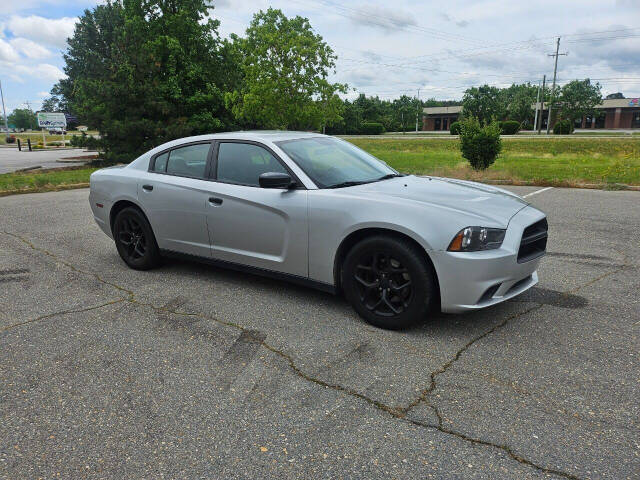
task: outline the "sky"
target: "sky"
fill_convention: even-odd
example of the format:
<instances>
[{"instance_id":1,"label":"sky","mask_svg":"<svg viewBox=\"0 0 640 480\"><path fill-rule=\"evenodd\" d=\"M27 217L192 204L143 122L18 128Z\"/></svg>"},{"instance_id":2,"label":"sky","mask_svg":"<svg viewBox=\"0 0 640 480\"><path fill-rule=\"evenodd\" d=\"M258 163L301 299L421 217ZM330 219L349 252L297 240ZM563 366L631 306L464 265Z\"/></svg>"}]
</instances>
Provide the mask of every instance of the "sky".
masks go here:
<instances>
[{"instance_id":1,"label":"sky","mask_svg":"<svg viewBox=\"0 0 640 480\"><path fill-rule=\"evenodd\" d=\"M256 11L270 7L282 9L287 16L301 15L308 18L312 26L334 50L339 59L330 80L346 83L351 87L346 97L355 98L360 92L390 100L404 94L421 98L460 99L467 87L486 83L501 87L524 82L539 83L545 73L548 83L552 80L556 37L561 36L560 53L567 53L558 59L558 83L562 84L575 79L591 78L602 83L604 95L620 91L628 98L640 97L640 0L481 0L473 1L451 0L397 0L393 3L375 0L212 0L211 16L220 20L219 34L224 38L233 33L242 35ZM94 7L101 0L0 0L0 74L7 111L28 106L36 112L57 80L64 77L64 54L67 38L72 35L75 22L85 9Z\"/></svg>"}]
</instances>

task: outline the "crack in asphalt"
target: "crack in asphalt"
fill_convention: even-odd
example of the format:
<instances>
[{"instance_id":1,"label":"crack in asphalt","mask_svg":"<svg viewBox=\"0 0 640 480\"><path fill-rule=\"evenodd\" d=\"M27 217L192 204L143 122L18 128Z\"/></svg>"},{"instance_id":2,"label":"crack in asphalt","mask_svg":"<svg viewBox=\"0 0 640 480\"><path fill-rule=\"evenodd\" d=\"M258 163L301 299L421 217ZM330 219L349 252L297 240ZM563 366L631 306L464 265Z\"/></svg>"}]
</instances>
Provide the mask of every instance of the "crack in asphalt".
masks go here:
<instances>
[{"instance_id":1,"label":"crack in asphalt","mask_svg":"<svg viewBox=\"0 0 640 480\"><path fill-rule=\"evenodd\" d=\"M50 313L31 319L5 326L0 328L0 332L6 331L15 328L25 325L43 320L52 318L58 316L74 313L81 313L99 309L112 305L126 301L126 299L122 298L97 305L75 309L64 310Z\"/></svg>"},{"instance_id":2,"label":"crack in asphalt","mask_svg":"<svg viewBox=\"0 0 640 480\"><path fill-rule=\"evenodd\" d=\"M265 348L284 360L296 375L308 382L343 393L363 401L388 414L394 418L406 421L413 425L438 431L476 445L486 446L500 450L516 461L546 474L550 474L572 480L580 480L580 478L570 473L539 465L516 453L510 446L495 443L467 435L444 426L443 417L438 408L429 401L429 396L437 387L437 377L447 372L469 348L479 341L506 326L509 322L544 307L542 302L523 311L513 314L483 333L475 337L458 350L452 358L430 374L430 384L423 391L419 397L404 407L396 407L390 406L353 389L339 384L333 384L311 375L299 368L291 355L263 340L257 341ZM49 256L59 263L78 273L94 277L98 281L127 294L127 298L122 298L99 305L80 309L63 311L49 314L2 328L0 331L60 315L94 310L122 302L148 307L156 311L208 320L246 332L251 330L239 324L198 313L177 311L166 306L159 306L137 300L135 292L122 286L106 280L93 272L83 270L61 259L57 255L37 246L22 236L5 231L4 233L21 241L34 250ZM407 414L421 402L433 410L439 423L435 425L408 418ZM624 265L603 274L571 290L562 293L565 295L574 293L628 267L627 256L620 252L624 258Z\"/></svg>"}]
</instances>

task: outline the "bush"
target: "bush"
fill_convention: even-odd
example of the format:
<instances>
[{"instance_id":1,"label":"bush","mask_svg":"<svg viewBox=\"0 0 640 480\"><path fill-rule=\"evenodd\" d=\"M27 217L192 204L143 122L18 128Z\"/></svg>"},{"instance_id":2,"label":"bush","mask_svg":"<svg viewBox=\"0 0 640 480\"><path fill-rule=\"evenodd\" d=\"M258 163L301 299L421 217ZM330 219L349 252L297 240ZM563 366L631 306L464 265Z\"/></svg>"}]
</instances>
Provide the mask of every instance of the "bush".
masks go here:
<instances>
[{"instance_id":1,"label":"bush","mask_svg":"<svg viewBox=\"0 0 640 480\"><path fill-rule=\"evenodd\" d=\"M573 122L567 119L563 120L561 120L556 123L553 128L553 133L556 134L569 134L573 133L574 127Z\"/></svg>"},{"instance_id":2,"label":"bush","mask_svg":"<svg viewBox=\"0 0 640 480\"><path fill-rule=\"evenodd\" d=\"M12 144L16 142L16 137L13 135L6 137L6 143L8 144Z\"/></svg>"},{"instance_id":3,"label":"bush","mask_svg":"<svg viewBox=\"0 0 640 480\"><path fill-rule=\"evenodd\" d=\"M369 135L377 135L381 134L385 132L385 128L381 123L371 122L362 123L360 130L362 134Z\"/></svg>"},{"instance_id":4,"label":"bush","mask_svg":"<svg viewBox=\"0 0 640 480\"><path fill-rule=\"evenodd\" d=\"M459 121L455 121L450 124L450 134L453 135L459 135L460 133L460 123Z\"/></svg>"},{"instance_id":5,"label":"bush","mask_svg":"<svg viewBox=\"0 0 640 480\"><path fill-rule=\"evenodd\" d=\"M494 163L497 156L500 152L502 147L500 136L500 128L497 122L493 122L485 126L481 127L478 118L471 117L460 121L460 147L463 157L467 159L474 170L484 170Z\"/></svg>"},{"instance_id":6,"label":"bush","mask_svg":"<svg viewBox=\"0 0 640 480\"><path fill-rule=\"evenodd\" d=\"M499 126L502 134L507 135L512 135L517 134L521 127L520 123L516 121L509 120L507 121L503 121L499 122Z\"/></svg>"}]
</instances>

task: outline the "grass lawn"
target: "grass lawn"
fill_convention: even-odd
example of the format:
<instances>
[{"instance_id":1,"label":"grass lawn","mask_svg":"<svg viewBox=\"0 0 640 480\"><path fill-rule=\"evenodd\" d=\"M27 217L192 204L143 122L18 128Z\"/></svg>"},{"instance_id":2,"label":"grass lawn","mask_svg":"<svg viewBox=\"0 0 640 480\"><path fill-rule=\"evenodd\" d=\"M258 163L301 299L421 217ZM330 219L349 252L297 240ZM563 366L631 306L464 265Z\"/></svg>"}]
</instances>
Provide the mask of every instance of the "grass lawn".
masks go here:
<instances>
[{"instance_id":1,"label":"grass lawn","mask_svg":"<svg viewBox=\"0 0 640 480\"><path fill-rule=\"evenodd\" d=\"M605 138L572 137L566 138L545 137L541 138L503 137L503 151L494 164L484 172L474 172L460 155L458 139L411 139L355 138L351 137L349 141L379 158L403 173L443 176L487 182L500 180L541 185L566 186L578 186L582 184L608 184L621 183L640 186L640 138L619 137Z\"/></svg>"},{"instance_id":2,"label":"grass lawn","mask_svg":"<svg viewBox=\"0 0 640 480\"><path fill-rule=\"evenodd\" d=\"M10 133L11 136L14 136L22 142L26 143L27 139L30 138L33 146L42 141L42 131L34 131L32 132L14 133ZM45 136L47 143L52 142L62 142L62 135L50 135L45 132ZM81 135L81 132L73 131L65 134L65 139L68 143L73 136ZM4 144L5 140L6 134L2 133L4 134L0 134L0 144ZM89 135L96 135L98 132L93 131L91 132L85 132Z\"/></svg>"},{"instance_id":3,"label":"grass lawn","mask_svg":"<svg viewBox=\"0 0 640 480\"><path fill-rule=\"evenodd\" d=\"M26 172L22 173L9 173L0 175L0 196L9 195L19 193L28 193L59 190L62 189L87 187L90 174L97 168L64 168L56 170Z\"/></svg>"}]
</instances>

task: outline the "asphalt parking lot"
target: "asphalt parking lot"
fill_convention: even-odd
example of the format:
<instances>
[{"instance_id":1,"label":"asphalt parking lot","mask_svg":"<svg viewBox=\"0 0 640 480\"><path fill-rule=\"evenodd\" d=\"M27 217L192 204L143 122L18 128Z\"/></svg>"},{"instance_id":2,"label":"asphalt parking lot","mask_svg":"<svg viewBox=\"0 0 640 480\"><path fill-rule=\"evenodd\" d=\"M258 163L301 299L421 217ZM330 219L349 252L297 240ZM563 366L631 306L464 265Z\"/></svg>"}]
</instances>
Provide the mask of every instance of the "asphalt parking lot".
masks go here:
<instances>
[{"instance_id":1,"label":"asphalt parking lot","mask_svg":"<svg viewBox=\"0 0 640 480\"><path fill-rule=\"evenodd\" d=\"M550 239L538 286L512 301L469 315L438 315L410 331L392 332L376 329L361 321L342 298L281 282L172 260L156 271L138 272L127 269L110 241L93 222L85 190L0 197L0 478L581 478L640 479L640 193L552 188L528 198L549 215ZM520 194L530 194L540 188L513 187Z\"/></svg>"}]
</instances>

